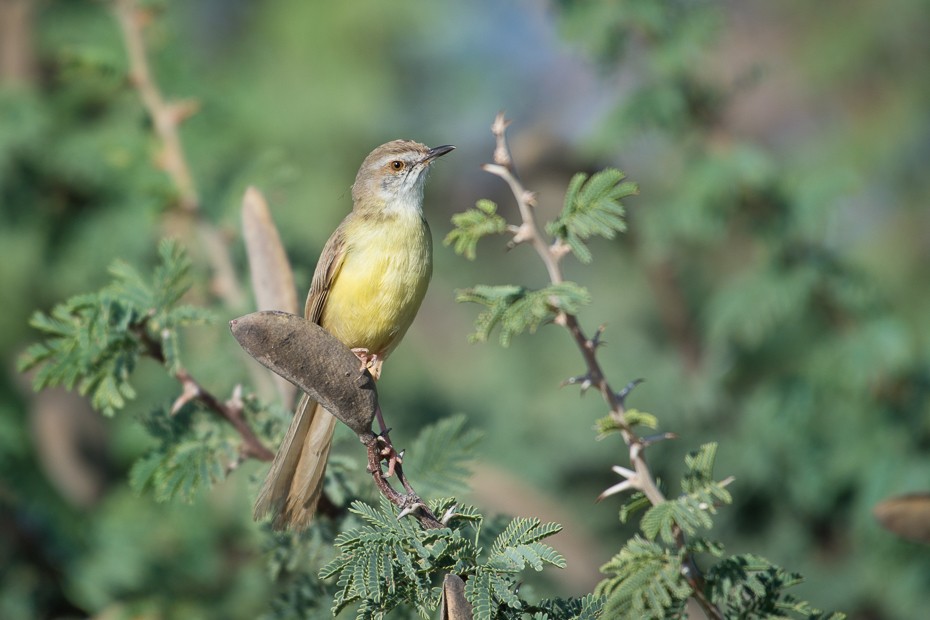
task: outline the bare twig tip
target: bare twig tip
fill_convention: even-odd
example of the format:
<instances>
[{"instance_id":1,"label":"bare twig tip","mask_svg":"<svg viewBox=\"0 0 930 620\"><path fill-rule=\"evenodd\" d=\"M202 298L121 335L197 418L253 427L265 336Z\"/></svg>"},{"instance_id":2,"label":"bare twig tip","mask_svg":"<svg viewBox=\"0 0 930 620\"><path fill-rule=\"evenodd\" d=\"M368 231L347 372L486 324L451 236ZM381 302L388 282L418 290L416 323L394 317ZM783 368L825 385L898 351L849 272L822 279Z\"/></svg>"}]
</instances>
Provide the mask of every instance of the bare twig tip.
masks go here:
<instances>
[{"instance_id":1,"label":"bare twig tip","mask_svg":"<svg viewBox=\"0 0 930 620\"><path fill-rule=\"evenodd\" d=\"M503 109L499 111L491 128L494 135L497 136L502 136L507 128L513 121L505 118L505 110Z\"/></svg>"}]
</instances>

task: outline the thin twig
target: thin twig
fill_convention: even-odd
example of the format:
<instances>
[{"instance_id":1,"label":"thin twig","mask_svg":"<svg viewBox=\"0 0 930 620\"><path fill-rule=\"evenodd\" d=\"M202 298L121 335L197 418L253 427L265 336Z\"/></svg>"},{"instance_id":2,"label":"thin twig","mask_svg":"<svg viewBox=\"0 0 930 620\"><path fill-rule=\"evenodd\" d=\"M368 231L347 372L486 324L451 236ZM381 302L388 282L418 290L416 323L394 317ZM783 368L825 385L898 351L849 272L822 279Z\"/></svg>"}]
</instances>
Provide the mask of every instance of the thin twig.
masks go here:
<instances>
[{"instance_id":1,"label":"thin twig","mask_svg":"<svg viewBox=\"0 0 930 620\"><path fill-rule=\"evenodd\" d=\"M214 292L231 307L240 307L244 302L244 295L236 277L229 250L220 233L201 217L199 195L185 155L179 132L180 124L197 111L199 105L195 100L167 101L163 96L153 76L146 52L142 30L148 17L146 12L140 9L134 0L114 0L114 11L119 22L129 62L129 77L133 85L138 91L143 104L151 119L162 146L158 162L171 179L177 191L179 211L191 218L212 265L214 274Z\"/></svg>"},{"instance_id":2,"label":"thin twig","mask_svg":"<svg viewBox=\"0 0 930 620\"><path fill-rule=\"evenodd\" d=\"M631 485L642 492L654 506L666 500L648 466L644 453L645 443L626 422L624 399L610 386L597 359L598 337L591 339L586 337L576 316L560 311L554 322L567 328L580 350L587 366L585 382L598 389L610 409L610 415L621 428L621 434L628 447L630 461L636 473L630 479ZM497 140L494 155L495 164L485 164L483 169L504 179L511 188L519 208L523 223L515 229L511 245L529 242L545 264L551 282L556 285L564 281L560 260L568 253L565 245L558 237L551 243L547 243L540 232L534 212L535 195L524 187L518 177L506 142L505 131L509 123L501 110L491 128ZM683 574L692 587L693 595L710 618L722 620L723 616L719 608L704 597L704 580L690 555L684 561ZM684 534L679 529L676 533L676 544L680 550L685 545Z\"/></svg>"},{"instance_id":3,"label":"thin twig","mask_svg":"<svg viewBox=\"0 0 930 620\"><path fill-rule=\"evenodd\" d=\"M172 408L172 412L176 412L185 403L191 400L198 400L208 408L228 421L236 430L242 438L240 453L240 459L253 458L268 462L273 461L275 454L265 447L249 426L244 416L241 398L234 398L229 402L223 402L208 391L182 367L180 365L172 375L182 384L183 392ZM143 343L149 356L164 365L166 360L161 343L149 335L144 324L140 325L133 330Z\"/></svg>"},{"instance_id":4,"label":"thin twig","mask_svg":"<svg viewBox=\"0 0 930 620\"><path fill-rule=\"evenodd\" d=\"M146 52L142 34L142 27L145 16L141 13L133 0L115 0L115 10L121 27L130 67L130 80L138 91L145 107L151 117L155 129L164 146L160 163L172 179L179 193L179 207L192 212L199 210L199 197L183 149L178 129L180 122L197 108L191 104L175 103L170 104L165 101L152 75Z\"/></svg>"}]
</instances>

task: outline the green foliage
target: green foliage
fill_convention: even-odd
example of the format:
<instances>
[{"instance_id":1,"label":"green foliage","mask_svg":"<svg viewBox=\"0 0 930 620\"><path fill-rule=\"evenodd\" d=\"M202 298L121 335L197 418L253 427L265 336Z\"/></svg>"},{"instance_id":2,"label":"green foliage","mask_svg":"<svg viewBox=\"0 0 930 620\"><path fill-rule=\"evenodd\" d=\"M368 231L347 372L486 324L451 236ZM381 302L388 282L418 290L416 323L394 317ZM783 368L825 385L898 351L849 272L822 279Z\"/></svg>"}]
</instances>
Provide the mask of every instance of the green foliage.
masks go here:
<instances>
[{"instance_id":1,"label":"green foliage","mask_svg":"<svg viewBox=\"0 0 930 620\"><path fill-rule=\"evenodd\" d=\"M681 556L652 541L634 536L610 562L601 567L601 571L613 575L599 583L593 594L605 598L603 617L608 619L615 618L655 618L680 617L687 599L692 593L691 588L681 575Z\"/></svg>"},{"instance_id":2,"label":"green foliage","mask_svg":"<svg viewBox=\"0 0 930 620\"><path fill-rule=\"evenodd\" d=\"M568 620L594 620L601 616L603 599L592 594L580 598L560 599L546 599L530 607L526 612L532 612L534 620L553 620L557 618Z\"/></svg>"},{"instance_id":3,"label":"green foliage","mask_svg":"<svg viewBox=\"0 0 930 620\"><path fill-rule=\"evenodd\" d=\"M326 563L333 555L333 544L338 530L353 520L354 515L346 515L331 521L327 519L316 519L302 532L268 532L265 547L269 577L279 585L278 595L270 601L269 609L261 620L292 620L300 618L331 618L328 602L330 598L326 583L317 576L320 563Z\"/></svg>"},{"instance_id":4,"label":"green foliage","mask_svg":"<svg viewBox=\"0 0 930 620\"><path fill-rule=\"evenodd\" d=\"M465 595L473 607L476 620L489 620L503 613L508 617L517 617L530 606L515 593L517 575L529 565L539 572L546 563L563 568L565 561L554 549L540 542L562 529L558 524L541 525L538 519L515 519L496 537L487 555L475 544L482 519L473 508L456 506L447 528L425 531L410 517L398 519L398 509L382 498L380 511L360 502L353 503L351 511L361 517L368 525L339 534L335 542L342 554L321 570L320 577L326 579L337 577L333 612L338 613L348 605L358 601L357 618L381 618L403 602L412 606L425 619L440 605L441 587L433 585L432 576L449 571L467 579ZM430 501L430 510L441 515L454 506L454 499Z\"/></svg>"},{"instance_id":5,"label":"green foliage","mask_svg":"<svg viewBox=\"0 0 930 620\"><path fill-rule=\"evenodd\" d=\"M748 554L725 558L713 566L706 576L705 594L723 610L726 618L786 618L799 617L817 620L842 620L846 615L837 612L829 613L812 608L807 602L801 601L783 592L787 588L797 585L804 581L800 575L788 572L762 558Z\"/></svg>"},{"instance_id":6,"label":"green foliage","mask_svg":"<svg viewBox=\"0 0 930 620\"><path fill-rule=\"evenodd\" d=\"M553 319L558 313L576 314L582 305L590 304L590 296L586 289L571 282L557 283L535 291L519 286L492 286L480 285L473 288L457 291L456 301L478 303L489 307L477 317L475 322L476 332L468 337L472 342L486 341L490 333L497 324L501 325L500 343L504 347L508 346L513 336L527 330L532 334L543 323Z\"/></svg>"},{"instance_id":7,"label":"green foliage","mask_svg":"<svg viewBox=\"0 0 930 620\"><path fill-rule=\"evenodd\" d=\"M645 426L655 430L658 426L658 419L653 415L634 409L627 409L624 414L624 420L629 428L634 428L638 426ZM612 416L608 415L595 421L594 429L598 434L598 439L602 439L613 433L623 430L624 426L620 425Z\"/></svg>"},{"instance_id":8,"label":"green foliage","mask_svg":"<svg viewBox=\"0 0 930 620\"><path fill-rule=\"evenodd\" d=\"M499 234L507 231L507 223L500 215L496 214L497 205L489 200L481 199L476 204L476 208L452 216L452 222L455 228L447 234L443 242L445 246L454 245L454 251L458 254L463 254L467 260L475 260L478 241L484 236L491 234Z\"/></svg>"},{"instance_id":9,"label":"green foliage","mask_svg":"<svg viewBox=\"0 0 930 620\"><path fill-rule=\"evenodd\" d=\"M148 282L137 271L119 260L110 269L114 282L97 293L74 297L54 308L49 316L37 311L29 323L47 336L46 340L29 347L19 360L18 369L22 371L38 368L34 381L35 390L61 385L70 390L76 387L81 395L90 395L92 406L109 416L124 406L126 400L136 397L129 380L139 356L159 351L169 372L176 372L178 365L177 329L182 326L198 324L211 320L212 314L202 309L177 303L190 286L190 262L176 243L167 240L159 246L160 263Z\"/></svg>"},{"instance_id":10,"label":"green foliage","mask_svg":"<svg viewBox=\"0 0 930 620\"><path fill-rule=\"evenodd\" d=\"M547 232L567 243L581 263L590 263L593 255L583 242L595 234L612 240L617 232L625 232L624 210L620 200L625 197L639 193L636 184L628 182L621 183L625 173L615 169L606 169L595 174L588 179L588 175L579 172L572 179L567 190L564 207L556 220L545 225Z\"/></svg>"},{"instance_id":11,"label":"green foliage","mask_svg":"<svg viewBox=\"0 0 930 620\"><path fill-rule=\"evenodd\" d=\"M711 529L716 502L729 504L732 500L723 483L713 481L713 469L717 444L707 444L685 457L687 470L681 479L682 496L650 506L641 519L640 526L645 537L635 535L612 560L600 569L610 576L598 585L594 594L605 598L603 613L604 619L623 618L681 618L688 598L694 595L693 585L686 577L694 571L691 556L702 553L720 559L707 573L702 594L710 603L720 608L726 618L791 618L791 613L804 617L842 619L842 614L825 615L782 591L804 581L800 575L786 572L763 559L752 556L725 557L723 544L703 538L692 538L699 528ZM651 504L643 493L637 492L625 503L620 513L621 521L626 522L630 515Z\"/></svg>"},{"instance_id":12,"label":"green foliage","mask_svg":"<svg viewBox=\"0 0 930 620\"><path fill-rule=\"evenodd\" d=\"M683 495L675 499L665 501L650 508L642 518L641 527L647 538L653 540L660 534L664 542L670 544L675 542L675 530L679 529L689 535L695 534L698 528L712 528L712 520L710 515L716 513L715 502L729 504L733 500L722 483L715 482L712 478L713 463L716 451L716 444L705 444L699 451L693 452L686 457L687 473L683 476L681 484Z\"/></svg>"},{"instance_id":13,"label":"green foliage","mask_svg":"<svg viewBox=\"0 0 930 620\"><path fill-rule=\"evenodd\" d=\"M223 428L212 415L200 410L198 406L188 404L174 415L165 407L142 417L141 422L151 436L160 441L158 447L134 464L129 474L129 484L137 493L152 492L157 501L168 501L178 496L192 502L194 493L200 487L209 490L213 483L225 478L225 469L235 457L235 445L229 438L224 437Z\"/></svg>"},{"instance_id":14,"label":"green foliage","mask_svg":"<svg viewBox=\"0 0 930 620\"><path fill-rule=\"evenodd\" d=\"M641 492L637 491L631 495L629 499L622 505L619 514L619 518L621 522L626 523L632 515L641 510L651 507L652 505L648 498Z\"/></svg>"},{"instance_id":15,"label":"green foliage","mask_svg":"<svg viewBox=\"0 0 930 620\"><path fill-rule=\"evenodd\" d=\"M417 481L417 490L422 496L437 495L449 495L464 490L467 486L467 480L472 472L466 465L473 459L475 448L483 437L483 433L476 429L464 430L467 420L466 416L460 414L439 421L423 428L409 450L409 455L404 461L405 472L412 479Z\"/></svg>"},{"instance_id":16,"label":"green foliage","mask_svg":"<svg viewBox=\"0 0 930 620\"><path fill-rule=\"evenodd\" d=\"M338 576L333 612L337 613L351 603L360 602L357 618L381 617L402 602L413 604L422 617L429 618L429 610L437 609L439 602L439 590L433 587L430 577L433 573L460 568L474 562L478 549L462 533L460 528L424 531L411 519L397 519L399 511L383 498L380 511L360 502L353 503L351 511L364 519L369 525L340 534L335 543L342 554L321 570L320 576L325 579ZM467 520L458 525L468 525Z\"/></svg>"},{"instance_id":17,"label":"green foliage","mask_svg":"<svg viewBox=\"0 0 930 620\"><path fill-rule=\"evenodd\" d=\"M928 174L926 37L930 16L924 0L856 3L839 21L830 3L776 3L760 12L718 2L556 0L552 14L555 26L610 78L626 76L615 106L592 125L556 114L551 129L563 136L589 125L588 139L560 146L559 161L617 162L649 192L630 214L634 236L606 254L593 278L613 283L598 296L617 335L601 355L610 373L647 375L655 388L642 404L694 444L720 439L727 469L739 473L736 505L714 517L715 533L802 571L820 598L857 616L919 617L926 609L927 554L877 530L869 510L883 493L925 489L928 402L926 246ZM203 217L230 223L246 183L268 189L302 287L331 228L307 224L307 205L322 222L337 222L347 207L341 196L363 153L386 134L442 135L450 129L446 114L424 114L424 107L449 112L477 137L485 128L485 96L508 88L518 109L533 107L540 58L549 84L557 83L549 47L515 69L505 61L486 71L486 37L498 38L466 3L448 6L386 3L262 3L245 14L219 2L191 13L186 3L159 1L146 35L154 73L167 99L194 96L205 105L180 132L203 199ZM248 505L254 494L238 471L209 502L154 504L116 484L142 448L129 431L130 415L113 420L102 500L77 512L54 490L30 429L29 405L9 379L0 386L0 430L5 561L0 569L0 617L31 619L58 615L181 618L329 617L329 589L307 567L324 556L334 535L315 526L292 549L275 537L267 556L284 555L272 593L254 569L259 553ZM8 366L30 337L25 326L33 310L100 286L98 276L114 255L142 265L175 195L164 172L151 164L158 147L126 72L126 59L108 4L48 1L34 14L32 37L40 69L23 85L0 84L0 300L6 319L0 342ZM538 404L550 421L528 442L512 442L520 416L485 416L490 441L514 445L514 459L572 505L590 501L585 488L552 473L565 462L537 457L577 443L555 398ZM480 364L457 366L454 380L471 388L457 408L485 410L562 379L546 364L515 364L509 353L487 350ZM421 374L393 375L415 420L436 416ZM602 600L586 596L587 611L577 602L527 606L525 618L594 617ZM246 416L270 447L290 415L258 403ZM766 565L747 556L747 569L731 578L733 605L771 576ZM236 363L214 371L212 347L191 347L191 365L232 383L246 376ZM336 460L326 489L350 497L349 481L365 475ZM101 393L117 404L129 398L119 391L156 388L137 374ZM492 393L480 382L490 369L507 368L507 394ZM574 454L577 471L606 466L593 450ZM723 52L745 49L734 58L762 58L760 65L718 64ZM575 172L547 158L542 168L549 181ZM597 543L621 545L604 523L596 523ZM480 545L490 549L499 532L483 520ZM541 341L527 345L546 360L562 354ZM360 34L374 53L359 55L346 27ZM649 460L664 472L672 468L663 445ZM458 331L455 313L438 312L441 330ZM787 80L765 84L769 63ZM722 559L706 575L711 586L726 565ZM863 454L895 455L862 467ZM656 266L672 275L670 297ZM687 550L700 554L703 541L688 539ZM432 41L427 55L409 40ZM729 618L768 615L728 610ZM458 174L451 162L435 179ZM449 276L438 259L436 284ZM314 69L312 81L293 78L309 68ZM319 520L334 530L351 522ZM689 338L696 355L681 355Z\"/></svg>"}]
</instances>

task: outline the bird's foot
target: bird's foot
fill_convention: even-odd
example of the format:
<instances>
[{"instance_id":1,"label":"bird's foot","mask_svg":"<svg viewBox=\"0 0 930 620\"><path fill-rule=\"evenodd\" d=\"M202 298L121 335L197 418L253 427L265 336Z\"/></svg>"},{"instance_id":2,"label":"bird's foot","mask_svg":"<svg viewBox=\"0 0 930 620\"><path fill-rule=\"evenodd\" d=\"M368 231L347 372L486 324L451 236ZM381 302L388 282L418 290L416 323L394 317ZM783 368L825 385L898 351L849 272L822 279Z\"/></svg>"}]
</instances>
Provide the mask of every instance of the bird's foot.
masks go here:
<instances>
[{"instance_id":1,"label":"bird's foot","mask_svg":"<svg viewBox=\"0 0 930 620\"><path fill-rule=\"evenodd\" d=\"M376 369L380 375L381 361L377 354L372 354L368 348L359 347L350 349L359 359L361 363L360 372L363 372L369 368L374 376Z\"/></svg>"},{"instance_id":2,"label":"bird's foot","mask_svg":"<svg viewBox=\"0 0 930 620\"><path fill-rule=\"evenodd\" d=\"M380 445L379 452L380 459L388 461L388 468L387 472L382 474L382 478L389 478L393 476L395 472L395 468L397 464L402 464L402 453L398 453L387 438L382 435L378 435L378 440Z\"/></svg>"}]
</instances>

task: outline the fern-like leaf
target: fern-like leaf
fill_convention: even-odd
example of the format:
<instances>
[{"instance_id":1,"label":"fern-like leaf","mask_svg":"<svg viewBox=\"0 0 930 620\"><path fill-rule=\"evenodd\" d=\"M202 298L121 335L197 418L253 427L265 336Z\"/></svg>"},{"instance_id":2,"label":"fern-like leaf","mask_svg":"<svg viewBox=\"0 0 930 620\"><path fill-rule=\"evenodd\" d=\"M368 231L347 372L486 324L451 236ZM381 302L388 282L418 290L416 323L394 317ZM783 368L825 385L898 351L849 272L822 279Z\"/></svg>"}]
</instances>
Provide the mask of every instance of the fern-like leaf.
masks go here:
<instances>
[{"instance_id":1,"label":"fern-like leaf","mask_svg":"<svg viewBox=\"0 0 930 620\"><path fill-rule=\"evenodd\" d=\"M536 290L532 290L517 286L491 286L479 285L474 288L457 291L457 301L478 303L487 306L486 310L479 315L475 322L476 332L469 337L472 342L486 341L490 333L497 324L501 325L500 341L502 346L508 346L514 335L527 331L534 333L541 324L552 319L559 313L576 314L582 306L590 303L590 296L586 289L571 282L564 282Z\"/></svg>"},{"instance_id":2,"label":"fern-like leaf","mask_svg":"<svg viewBox=\"0 0 930 620\"><path fill-rule=\"evenodd\" d=\"M681 484L684 492L681 497L665 501L650 508L641 520L641 528L648 539L653 540L659 535L667 544L675 541L674 528L677 524L687 535L693 535L699 528L710 529L713 524L710 514L716 514L716 504L728 504L733 500L724 485L713 480L713 465L716 452L716 443L704 444L700 449L689 454L686 458L687 471L683 476Z\"/></svg>"},{"instance_id":3,"label":"fern-like leaf","mask_svg":"<svg viewBox=\"0 0 930 620\"><path fill-rule=\"evenodd\" d=\"M129 475L130 486L138 493L152 490L157 501L167 501L177 497L191 502L196 490L201 487L209 489L214 483L225 478L225 464L235 457L233 444L223 436L222 428L214 418L204 415L194 405L189 405L173 416L166 409L159 409L142 418L143 424L150 434L159 440L160 445L133 465Z\"/></svg>"},{"instance_id":4,"label":"fern-like leaf","mask_svg":"<svg viewBox=\"0 0 930 620\"><path fill-rule=\"evenodd\" d=\"M479 200L476 205L477 209L470 209L463 213L457 214L452 217L452 222L455 228L449 232L444 241L445 246L454 245L454 251L469 260L474 260L478 241L484 236L491 234L499 234L507 231L507 223L500 215L496 214L497 205L490 200Z\"/></svg>"},{"instance_id":5,"label":"fern-like leaf","mask_svg":"<svg viewBox=\"0 0 930 620\"><path fill-rule=\"evenodd\" d=\"M681 574L681 561L678 555L672 553L653 542L635 535L610 562L602 567L601 571L612 576L599 583L594 592L595 596L605 598L603 613L605 618L664 618L681 611L692 590Z\"/></svg>"},{"instance_id":6,"label":"fern-like leaf","mask_svg":"<svg viewBox=\"0 0 930 620\"><path fill-rule=\"evenodd\" d=\"M439 421L422 429L409 451L409 457L404 460L405 471L410 478L417 481L417 487L423 495L438 494L452 494L462 491L466 486L466 481L472 472L466 465L472 460L475 448L484 435L478 430L465 430L466 416L457 415Z\"/></svg>"},{"instance_id":7,"label":"fern-like leaf","mask_svg":"<svg viewBox=\"0 0 930 620\"><path fill-rule=\"evenodd\" d=\"M155 269L153 277L148 281L132 267L117 260L109 270L115 281L96 293L76 296L55 307L49 315L37 311L29 323L46 336L45 342L30 346L17 364L20 371L38 368L34 381L35 390L61 385L90 397L91 404L106 415L112 415L136 394L129 381L139 356L150 351L151 343L158 343L169 371L174 372L178 367L176 328L206 322L213 317L208 311L191 307L177 307L177 303L190 286L189 278L190 262L176 243L167 240L161 244L159 251L161 262Z\"/></svg>"},{"instance_id":8,"label":"fern-like leaf","mask_svg":"<svg viewBox=\"0 0 930 620\"><path fill-rule=\"evenodd\" d=\"M567 190L564 207L556 220L547 224L547 232L568 244L574 254L584 263L590 263L593 257L584 242L592 236L597 235L610 239L614 238L617 232L626 231L626 225L623 219L624 209L620 201L624 197L638 193L637 185L628 182L621 183L625 175L617 169L607 169L593 175L589 180L585 173L577 173L571 181Z\"/></svg>"}]
</instances>

